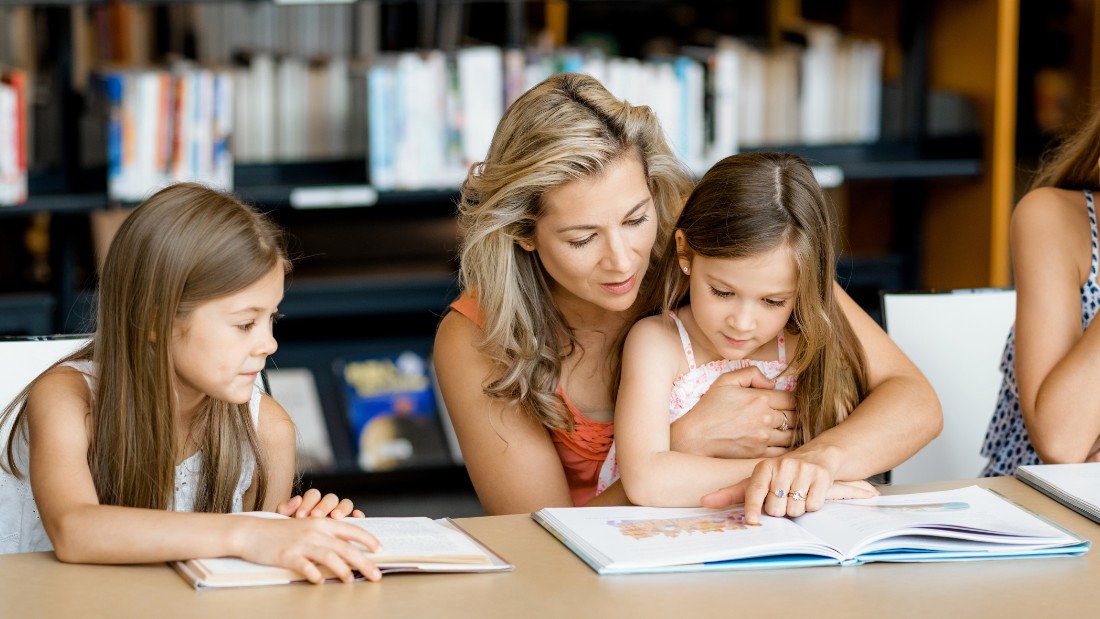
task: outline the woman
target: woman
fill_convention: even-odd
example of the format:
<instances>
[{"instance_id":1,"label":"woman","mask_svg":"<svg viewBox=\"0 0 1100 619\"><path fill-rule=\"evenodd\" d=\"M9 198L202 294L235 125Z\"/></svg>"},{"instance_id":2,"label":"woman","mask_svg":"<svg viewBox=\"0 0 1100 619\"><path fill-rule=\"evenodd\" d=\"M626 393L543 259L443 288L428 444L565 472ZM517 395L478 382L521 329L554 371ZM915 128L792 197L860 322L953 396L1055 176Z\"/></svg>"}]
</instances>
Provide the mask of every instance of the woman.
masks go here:
<instances>
[{"instance_id":1,"label":"woman","mask_svg":"<svg viewBox=\"0 0 1100 619\"><path fill-rule=\"evenodd\" d=\"M635 319L656 309L646 276L672 231L673 222L691 188L690 178L665 141L652 111L617 100L590 76L560 73L527 92L511 106L499 124L486 160L473 167L464 184L458 213L465 233L461 256L462 296L441 323L434 348L439 383L473 482L487 514L520 513L551 506L618 504L626 500L619 483L596 496L598 470L611 445L612 419L623 337ZM724 375L689 414L672 426L672 449L720 457L765 458L769 466L840 466L831 442L804 456L784 457L792 436L784 423L795 406L790 394L773 391L773 383L754 367ZM925 380L883 333L845 294L839 297L864 347L873 347L884 374L866 403L853 412L857 436L867 436L871 462L885 471L915 452L937 433L941 423L938 401Z\"/></svg>"}]
</instances>

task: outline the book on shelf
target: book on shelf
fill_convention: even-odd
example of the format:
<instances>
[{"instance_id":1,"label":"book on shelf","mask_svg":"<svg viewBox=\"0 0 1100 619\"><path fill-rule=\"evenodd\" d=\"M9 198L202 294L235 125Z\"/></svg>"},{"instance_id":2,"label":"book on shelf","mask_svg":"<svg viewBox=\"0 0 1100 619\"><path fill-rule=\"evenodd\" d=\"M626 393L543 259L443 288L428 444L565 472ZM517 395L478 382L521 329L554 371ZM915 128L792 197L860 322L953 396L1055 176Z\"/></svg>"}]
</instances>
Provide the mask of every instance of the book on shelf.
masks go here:
<instances>
[{"instance_id":1,"label":"book on shelf","mask_svg":"<svg viewBox=\"0 0 1100 619\"><path fill-rule=\"evenodd\" d=\"M745 524L742 505L727 509L618 507L578 508L544 508L531 516L600 574L614 574L854 565L870 562L921 562L1079 555L1087 552L1090 542L1010 502L994 492L973 486L950 491L884 496L871 499L828 502L821 510L790 519L762 516L759 526Z\"/></svg>"},{"instance_id":2,"label":"book on shelf","mask_svg":"<svg viewBox=\"0 0 1100 619\"><path fill-rule=\"evenodd\" d=\"M343 518L343 522L363 527L378 539L382 547L379 552L365 554L384 574L402 572L449 573L492 572L510 571L514 567L449 519L435 520L423 517L369 518ZM192 559L170 563L180 576L197 589L260 586L305 582L304 575L290 569L253 563L242 559L225 557ZM282 519L288 517L270 512L245 512L239 515ZM318 566L327 580L336 578L323 566Z\"/></svg>"},{"instance_id":3,"label":"book on shelf","mask_svg":"<svg viewBox=\"0 0 1100 619\"><path fill-rule=\"evenodd\" d=\"M295 425L296 433L297 468L299 473L324 471L333 467L334 455L315 379L311 370L307 368L280 368L266 370L270 394L287 412Z\"/></svg>"},{"instance_id":4,"label":"book on shelf","mask_svg":"<svg viewBox=\"0 0 1100 619\"><path fill-rule=\"evenodd\" d=\"M1016 474L1017 479L1047 495L1064 505L1095 521L1100 523L1100 463L1074 463L1070 464L1028 465L1018 467Z\"/></svg>"},{"instance_id":5,"label":"book on shelf","mask_svg":"<svg viewBox=\"0 0 1100 619\"><path fill-rule=\"evenodd\" d=\"M446 465L452 460L443 434L428 362L423 354L411 350L400 350L392 353L335 359L334 368L338 382L342 387L346 413L360 468L367 471L377 471Z\"/></svg>"}]
</instances>

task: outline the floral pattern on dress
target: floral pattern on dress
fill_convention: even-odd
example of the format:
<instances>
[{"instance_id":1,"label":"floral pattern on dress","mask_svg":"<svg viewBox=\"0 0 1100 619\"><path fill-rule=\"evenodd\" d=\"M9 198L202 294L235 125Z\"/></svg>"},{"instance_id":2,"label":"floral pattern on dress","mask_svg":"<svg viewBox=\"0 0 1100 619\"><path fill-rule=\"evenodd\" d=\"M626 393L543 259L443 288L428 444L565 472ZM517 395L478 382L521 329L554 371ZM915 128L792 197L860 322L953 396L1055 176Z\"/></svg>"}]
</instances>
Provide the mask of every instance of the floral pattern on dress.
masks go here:
<instances>
[{"instance_id":1,"label":"floral pattern on dress","mask_svg":"<svg viewBox=\"0 0 1100 619\"><path fill-rule=\"evenodd\" d=\"M766 377L775 381L775 390L792 392L796 386L796 377L790 373L783 373L788 368L785 348L786 338L782 332L777 338L778 348L777 360L767 361L749 359L735 360L724 359L711 361L697 367L692 344L683 323L673 311L667 314L673 320L677 328L688 364L688 371L678 377L673 383L670 395L669 423L674 422L692 409L715 381L723 374L752 366L758 367ZM615 445L613 443L601 470L597 487L597 494L601 493L621 477L617 461Z\"/></svg>"}]
</instances>

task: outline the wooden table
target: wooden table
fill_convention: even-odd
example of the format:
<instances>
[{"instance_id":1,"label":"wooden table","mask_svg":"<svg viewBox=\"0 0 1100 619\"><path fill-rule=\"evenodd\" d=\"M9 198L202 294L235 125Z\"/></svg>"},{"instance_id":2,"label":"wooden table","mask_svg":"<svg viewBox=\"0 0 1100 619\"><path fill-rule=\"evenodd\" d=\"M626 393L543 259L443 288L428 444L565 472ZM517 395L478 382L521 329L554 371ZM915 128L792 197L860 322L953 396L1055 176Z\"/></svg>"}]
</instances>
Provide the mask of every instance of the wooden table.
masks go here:
<instances>
[{"instance_id":1,"label":"wooden table","mask_svg":"<svg viewBox=\"0 0 1100 619\"><path fill-rule=\"evenodd\" d=\"M1079 557L920 564L879 564L740 572L599 576L526 515L461 519L457 522L516 566L515 572L497 574L387 575L381 583L294 585L246 589L194 591L167 565L117 566L69 565L57 562L52 553L0 555L0 617L131 617L143 619L183 617L239 618L250 617L467 617L479 619L498 617L577 619L584 617L723 617L732 619L792 616L820 619L835 617L991 617L1092 617L1100 614L1100 549ZM885 493L949 489L974 483L991 488L1100 545L1100 526L1009 477L885 488Z\"/></svg>"}]
</instances>

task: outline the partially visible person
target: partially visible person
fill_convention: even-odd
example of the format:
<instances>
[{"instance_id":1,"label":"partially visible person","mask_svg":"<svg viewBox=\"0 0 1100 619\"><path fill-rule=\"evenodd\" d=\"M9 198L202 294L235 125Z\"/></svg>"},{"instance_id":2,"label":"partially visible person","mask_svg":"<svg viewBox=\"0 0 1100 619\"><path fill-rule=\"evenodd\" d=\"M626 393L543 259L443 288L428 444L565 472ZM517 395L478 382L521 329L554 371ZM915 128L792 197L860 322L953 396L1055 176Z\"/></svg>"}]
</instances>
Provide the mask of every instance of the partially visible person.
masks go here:
<instances>
[{"instance_id":1,"label":"partially visible person","mask_svg":"<svg viewBox=\"0 0 1100 619\"><path fill-rule=\"evenodd\" d=\"M878 494L864 479L905 460L935 436L941 424L934 407L915 412L881 397L861 405L872 392L895 382L903 389L930 389L881 331L862 324L858 334L847 317L836 282L834 249L839 231L836 218L808 164L798 156L779 153L747 153L729 157L715 164L699 182L686 204L655 273L661 283L663 313L640 320L630 332L625 345L622 378L616 409L616 444L626 496L634 503L658 506L699 506L704 495L732 480L753 477L746 498L746 520L756 523L762 506L767 514L796 516L820 509L826 498L864 498ZM792 452L771 460L707 458L671 450L668 425L692 406L722 373L756 367L779 389L796 393L796 408L780 427L792 427ZM605 483L617 477L611 457L602 476Z\"/></svg>"},{"instance_id":2,"label":"partially visible person","mask_svg":"<svg viewBox=\"0 0 1100 619\"><path fill-rule=\"evenodd\" d=\"M1004 379L995 411L980 453L990 459L982 475L1013 475L1020 465L1100 461L1100 402L1091 404L1087 396L1100 382L1100 327L1091 327L1100 303L1100 294L1097 219L1093 192L1100 188L1097 165L1100 160L1100 110L1094 110L1089 121L1047 154L1031 186L1012 213L1010 243L1017 299L1015 324L1009 334L1001 364Z\"/></svg>"},{"instance_id":3,"label":"partially visible person","mask_svg":"<svg viewBox=\"0 0 1100 619\"><path fill-rule=\"evenodd\" d=\"M465 233L461 251L462 295L439 325L434 353L438 382L472 481L487 514L530 512L544 507L624 503L626 499L619 483L596 495L598 473L612 442L612 418L623 337L636 318L657 308L638 305L654 281L648 274L693 183L668 146L653 111L615 99L598 81L586 75L558 74L529 90L510 107L498 125L486 159L472 168L463 186L458 216ZM776 392L757 369L728 374L692 411L672 427L675 448L711 456L748 457L783 454L792 434L780 429L784 413L794 408L791 394Z\"/></svg>"},{"instance_id":4,"label":"partially visible person","mask_svg":"<svg viewBox=\"0 0 1100 619\"><path fill-rule=\"evenodd\" d=\"M11 427L0 464L0 552L54 551L61 561L81 563L145 563L228 555L296 570L315 583L322 581L321 566L348 582L356 571L375 581L381 574L361 550L379 548L373 535L338 518L363 515L348 501L313 490L291 498L295 469L295 429L286 411L256 386L256 378L277 345L272 333L290 264L279 227L233 197L195 184L177 184L158 191L127 217L110 246L99 281L97 325L90 343L39 375L0 416L0 427ZM296 519L248 518L228 515L246 510L273 511Z\"/></svg>"}]
</instances>

